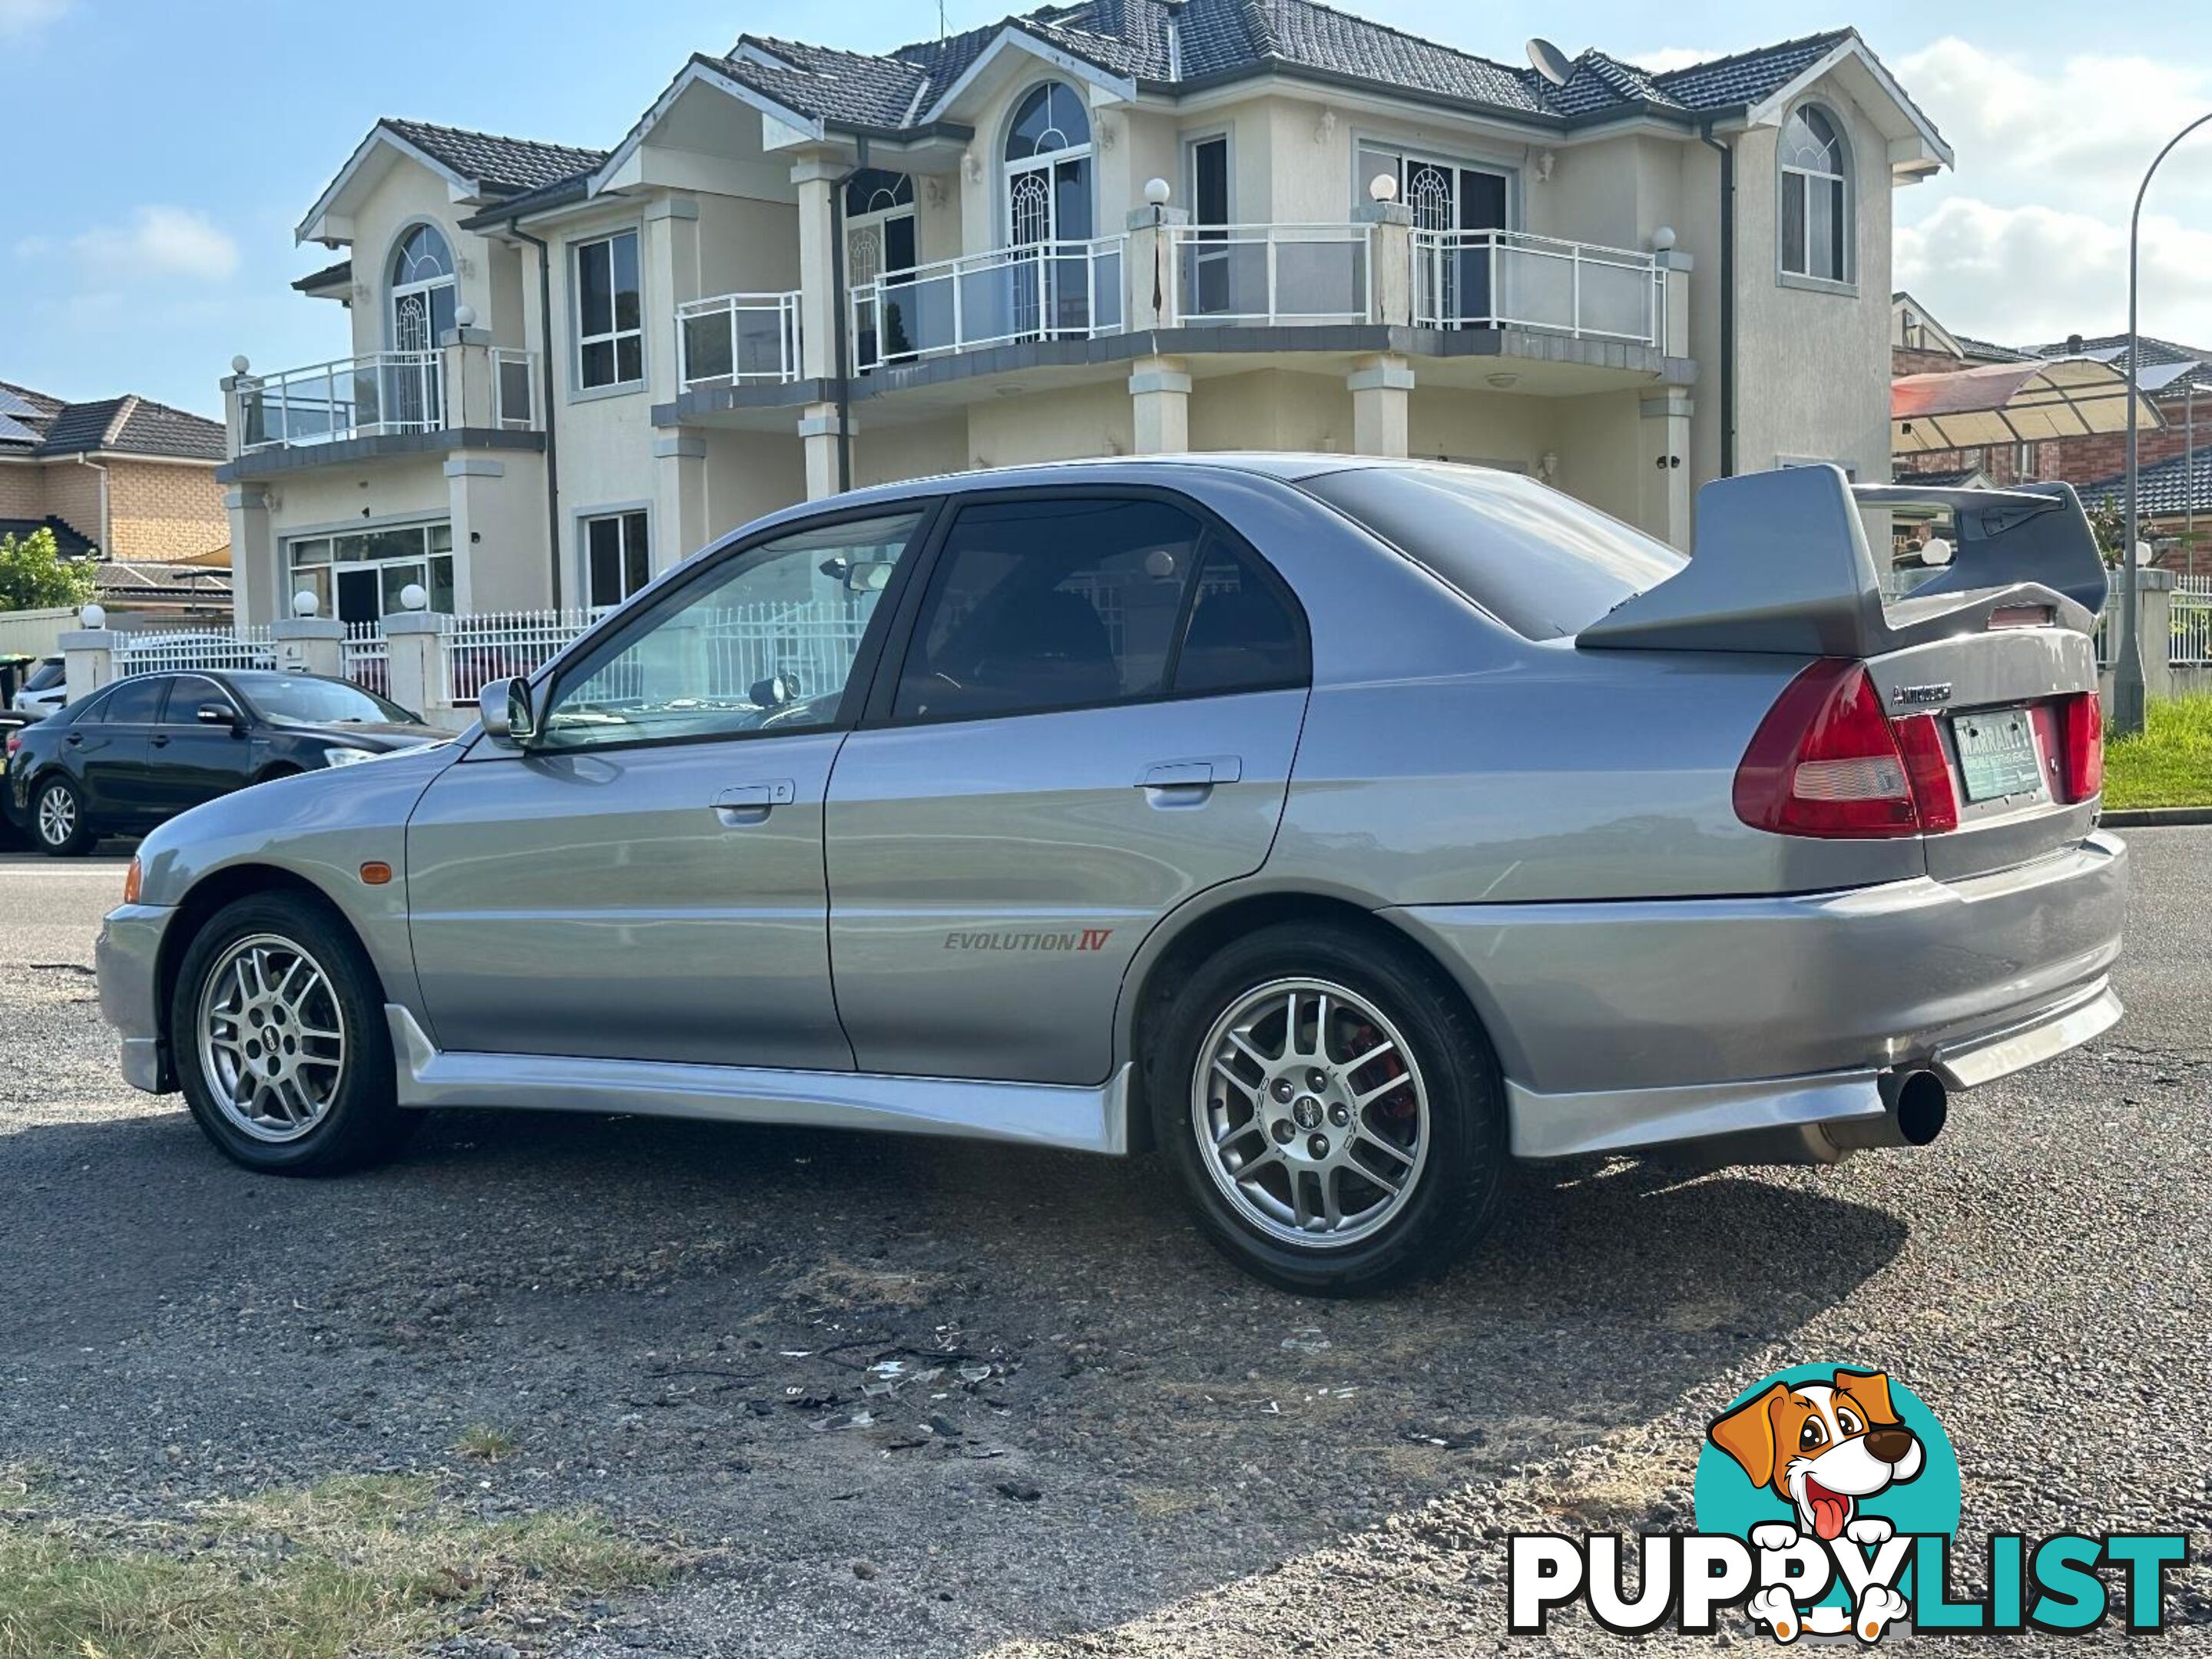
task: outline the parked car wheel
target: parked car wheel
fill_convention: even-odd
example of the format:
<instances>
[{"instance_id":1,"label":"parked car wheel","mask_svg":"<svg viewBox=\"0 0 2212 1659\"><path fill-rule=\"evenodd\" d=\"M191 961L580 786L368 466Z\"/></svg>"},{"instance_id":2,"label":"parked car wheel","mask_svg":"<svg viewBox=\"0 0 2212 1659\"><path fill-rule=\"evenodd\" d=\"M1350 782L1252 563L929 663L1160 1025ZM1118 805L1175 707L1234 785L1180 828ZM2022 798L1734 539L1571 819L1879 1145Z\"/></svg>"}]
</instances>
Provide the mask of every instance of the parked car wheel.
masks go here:
<instances>
[{"instance_id":1,"label":"parked car wheel","mask_svg":"<svg viewBox=\"0 0 2212 1659\"><path fill-rule=\"evenodd\" d=\"M87 817L81 793L66 776L57 775L40 781L33 791L31 817L32 829L40 849L52 857L78 856L88 851L98 837Z\"/></svg>"},{"instance_id":2,"label":"parked car wheel","mask_svg":"<svg viewBox=\"0 0 2212 1659\"><path fill-rule=\"evenodd\" d=\"M1459 995L1411 950L1336 925L1291 924L1264 929L1218 952L1181 991L1147 1078L1157 1136L1208 1237L1240 1265L1285 1288L1307 1293L1358 1294L1440 1271L1453 1262L1494 1218L1507 1152L1501 1083L1488 1040Z\"/></svg>"},{"instance_id":3,"label":"parked car wheel","mask_svg":"<svg viewBox=\"0 0 2212 1659\"><path fill-rule=\"evenodd\" d=\"M374 970L352 935L319 904L295 895L253 896L229 905L192 940L178 974L169 1011L170 1043L186 1099L201 1127L221 1151L240 1164L264 1172L317 1176L343 1173L381 1161L399 1149L420 1115L398 1108L392 1056Z\"/></svg>"}]
</instances>

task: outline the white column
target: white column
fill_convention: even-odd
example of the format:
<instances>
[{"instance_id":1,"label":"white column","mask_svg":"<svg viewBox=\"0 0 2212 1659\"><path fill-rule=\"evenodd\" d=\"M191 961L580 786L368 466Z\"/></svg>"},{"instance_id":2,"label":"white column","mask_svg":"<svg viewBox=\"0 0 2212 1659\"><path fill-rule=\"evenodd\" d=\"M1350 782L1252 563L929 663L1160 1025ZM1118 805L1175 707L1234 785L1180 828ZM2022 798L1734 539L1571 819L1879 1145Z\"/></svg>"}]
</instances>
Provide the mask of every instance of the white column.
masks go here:
<instances>
[{"instance_id":1,"label":"white column","mask_svg":"<svg viewBox=\"0 0 2212 1659\"><path fill-rule=\"evenodd\" d=\"M238 622L245 625L272 621L285 612L289 597L281 592L287 574L278 569L278 556L265 492L260 485L245 483L227 490L224 498L230 528L234 608Z\"/></svg>"},{"instance_id":2,"label":"white column","mask_svg":"<svg viewBox=\"0 0 2212 1659\"><path fill-rule=\"evenodd\" d=\"M291 617L276 622L271 628L277 667L284 671L341 678L343 671L343 644L347 630L344 623L336 618L318 617Z\"/></svg>"},{"instance_id":3,"label":"white column","mask_svg":"<svg viewBox=\"0 0 2212 1659\"><path fill-rule=\"evenodd\" d=\"M1134 209L1127 215L1124 266L1127 295L1124 314L1131 332L1176 327L1180 322L1175 228L1189 222L1188 210L1164 204Z\"/></svg>"},{"instance_id":4,"label":"white column","mask_svg":"<svg viewBox=\"0 0 2212 1659\"><path fill-rule=\"evenodd\" d=\"M1410 209L1400 202L1369 200L1355 210L1355 220L1370 224L1370 303L1371 320L1386 326L1406 327L1413 324L1412 216Z\"/></svg>"},{"instance_id":5,"label":"white column","mask_svg":"<svg viewBox=\"0 0 2212 1659\"><path fill-rule=\"evenodd\" d=\"M65 660L66 702L73 704L115 679L115 631L101 626L63 631L56 641Z\"/></svg>"},{"instance_id":6,"label":"white column","mask_svg":"<svg viewBox=\"0 0 2212 1659\"><path fill-rule=\"evenodd\" d=\"M706 471L708 445L704 433L680 428L663 429L653 439L656 514L653 558L656 571L665 569L704 548L712 533L708 511Z\"/></svg>"},{"instance_id":7,"label":"white column","mask_svg":"<svg viewBox=\"0 0 2212 1659\"><path fill-rule=\"evenodd\" d=\"M796 425L802 443L808 501L818 500L840 493L841 484L838 462L839 410L835 403L823 402L807 405ZM853 421L845 427L848 435L859 433L859 423Z\"/></svg>"},{"instance_id":8,"label":"white column","mask_svg":"<svg viewBox=\"0 0 2212 1659\"><path fill-rule=\"evenodd\" d=\"M1662 274L1660 350L1668 356L1686 357L1689 356L1690 301L1690 276L1694 265L1692 256L1671 246L1672 231L1663 226L1655 239L1668 244L1655 252L1655 263Z\"/></svg>"},{"instance_id":9,"label":"white column","mask_svg":"<svg viewBox=\"0 0 2212 1659\"><path fill-rule=\"evenodd\" d=\"M1135 453L1139 454L1180 453L1188 450L1188 399L1192 381L1182 359L1150 355L1136 360L1127 383L1133 403Z\"/></svg>"},{"instance_id":10,"label":"white column","mask_svg":"<svg viewBox=\"0 0 2212 1659\"><path fill-rule=\"evenodd\" d=\"M1686 389L1672 387L1644 392L1639 398L1638 527L1686 553L1691 544L1691 471L1689 461L1690 429L1695 405Z\"/></svg>"},{"instance_id":11,"label":"white column","mask_svg":"<svg viewBox=\"0 0 2212 1659\"><path fill-rule=\"evenodd\" d=\"M656 401L673 400L681 392L677 342L677 307L698 296L698 236L699 204L689 197L672 197L652 202L645 210L644 295L648 383L655 389Z\"/></svg>"},{"instance_id":12,"label":"white column","mask_svg":"<svg viewBox=\"0 0 2212 1659\"><path fill-rule=\"evenodd\" d=\"M1393 354L1381 354L1366 359L1346 378L1353 402L1353 450L1357 453L1403 459L1409 452L1409 394L1414 384L1414 373L1406 359Z\"/></svg>"},{"instance_id":13,"label":"white column","mask_svg":"<svg viewBox=\"0 0 2212 1659\"><path fill-rule=\"evenodd\" d=\"M810 157L793 163L791 177L798 190L802 371L805 377L826 381L836 376L836 332L844 326L844 303L836 284L834 194L848 170L843 161L828 157Z\"/></svg>"},{"instance_id":14,"label":"white column","mask_svg":"<svg viewBox=\"0 0 2212 1659\"><path fill-rule=\"evenodd\" d=\"M388 644L389 698L404 708L415 711L433 725L454 726L453 713L446 699L449 678L445 660L445 617L428 611L387 613L381 624Z\"/></svg>"}]
</instances>

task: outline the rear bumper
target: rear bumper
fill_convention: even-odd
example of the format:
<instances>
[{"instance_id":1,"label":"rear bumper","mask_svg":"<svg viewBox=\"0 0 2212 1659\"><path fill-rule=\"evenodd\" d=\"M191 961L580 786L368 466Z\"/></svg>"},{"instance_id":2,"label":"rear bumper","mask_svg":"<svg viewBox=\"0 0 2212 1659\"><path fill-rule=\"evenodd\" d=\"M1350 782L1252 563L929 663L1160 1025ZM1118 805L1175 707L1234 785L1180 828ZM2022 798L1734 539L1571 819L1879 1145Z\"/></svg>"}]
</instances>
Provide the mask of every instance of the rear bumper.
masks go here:
<instances>
[{"instance_id":1,"label":"rear bumper","mask_svg":"<svg viewBox=\"0 0 2212 1659\"><path fill-rule=\"evenodd\" d=\"M2051 1057L2109 1028L2122 1012L2106 976L2120 951L2129 868L2125 843L2101 832L2064 851L2011 870L1945 884L1923 878L1840 892L1763 898L1532 905L1414 907L1386 913L1446 962L1483 1015L1506 1073L1516 1154L1544 1158L1876 1116L1884 1075L1929 1066L1954 1088L1971 1087Z\"/></svg>"},{"instance_id":2,"label":"rear bumper","mask_svg":"<svg viewBox=\"0 0 2212 1659\"><path fill-rule=\"evenodd\" d=\"M155 1093L173 1091L177 1086L161 1039L161 1013L158 1005L158 964L162 936L177 911L167 906L125 904L107 914L94 948L97 982L102 1013L121 1038L121 1066L126 1080L135 1088Z\"/></svg>"}]
</instances>

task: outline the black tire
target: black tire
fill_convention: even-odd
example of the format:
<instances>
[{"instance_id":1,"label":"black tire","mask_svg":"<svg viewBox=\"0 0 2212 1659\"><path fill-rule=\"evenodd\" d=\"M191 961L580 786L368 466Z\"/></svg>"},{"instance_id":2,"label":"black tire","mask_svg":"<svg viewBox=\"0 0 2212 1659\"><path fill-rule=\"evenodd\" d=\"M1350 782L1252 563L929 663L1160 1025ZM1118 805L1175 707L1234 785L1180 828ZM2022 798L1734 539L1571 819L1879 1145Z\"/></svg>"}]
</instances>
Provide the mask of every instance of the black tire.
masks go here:
<instances>
[{"instance_id":1,"label":"black tire","mask_svg":"<svg viewBox=\"0 0 2212 1659\"><path fill-rule=\"evenodd\" d=\"M1146 1060L1146 1090L1158 1142L1206 1237L1241 1267L1283 1289L1306 1294L1350 1296L1373 1292L1444 1272L1490 1226L1497 1212L1509 1149L1503 1087L1493 1049L1458 990L1410 945L1337 922L1272 926L1223 948L1182 987ZM1285 980L1315 980L1343 988L1381 1013L1402 1039L1428 1097L1427 1152L1406 1194L1371 1234L1340 1246L1301 1245L1272 1233L1232 1203L1208 1167L1193 1107L1204 1047L1217 1022L1261 988ZM1379 1074L1354 1068L1364 1089ZM1378 1109L1409 1097L1401 1094L1377 1103Z\"/></svg>"},{"instance_id":2,"label":"black tire","mask_svg":"<svg viewBox=\"0 0 2212 1659\"><path fill-rule=\"evenodd\" d=\"M30 837L41 851L52 857L78 857L88 853L100 836L87 817L82 792L65 774L56 772L36 781L31 793L28 822ZM66 812L69 830L60 840L52 839L49 805Z\"/></svg>"},{"instance_id":3,"label":"black tire","mask_svg":"<svg viewBox=\"0 0 2212 1659\"><path fill-rule=\"evenodd\" d=\"M397 1105L395 1071L379 977L353 934L326 906L311 898L289 893L263 893L237 900L216 914L194 938L179 967L171 996L167 1030L178 1077L193 1115L214 1146L236 1163L259 1172L315 1176L344 1174L386 1161L402 1147L422 1115ZM247 1132L218 1103L216 1081L209 1076L198 1035L201 999L234 945L264 934L301 951L322 969L343 1036L343 1059L322 1116L295 1139L270 1141Z\"/></svg>"}]
</instances>

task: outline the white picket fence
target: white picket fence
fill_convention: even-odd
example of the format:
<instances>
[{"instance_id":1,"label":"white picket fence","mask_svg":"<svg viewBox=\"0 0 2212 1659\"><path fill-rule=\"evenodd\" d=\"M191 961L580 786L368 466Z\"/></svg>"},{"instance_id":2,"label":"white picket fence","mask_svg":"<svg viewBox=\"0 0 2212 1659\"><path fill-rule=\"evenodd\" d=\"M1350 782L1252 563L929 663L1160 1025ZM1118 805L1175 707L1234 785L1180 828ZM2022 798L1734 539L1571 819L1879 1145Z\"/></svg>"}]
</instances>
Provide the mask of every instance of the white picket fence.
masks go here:
<instances>
[{"instance_id":1,"label":"white picket fence","mask_svg":"<svg viewBox=\"0 0 2212 1659\"><path fill-rule=\"evenodd\" d=\"M599 613L586 611L561 611L495 612L455 617L445 638L443 694L447 704L465 707L474 703L487 681L531 675L588 627Z\"/></svg>"},{"instance_id":2,"label":"white picket fence","mask_svg":"<svg viewBox=\"0 0 2212 1659\"><path fill-rule=\"evenodd\" d=\"M376 695L388 697L390 690L390 645L378 620L349 623L341 651L341 667L345 678Z\"/></svg>"},{"instance_id":3,"label":"white picket fence","mask_svg":"<svg viewBox=\"0 0 2212 1659\"><path fill-rule=\"evenodd\" d=\"M242 628L228 634L204 629L150 630L118 634L114 659L116 678L153 672L197 670L265 670L276 667L276 648L268 626Z\"/></svg>"},{"instance_id":4,"label":"white picket fence","mask_svg":"<svg viewBox=\"0 0 2212 1659\"><path fill-rule=\"evenodd\" d=\"M2212 576L2178 576L2172 597L2172 615L2169 663L2178 666L2212 666Z\"/></svg>"}]
</instances>

